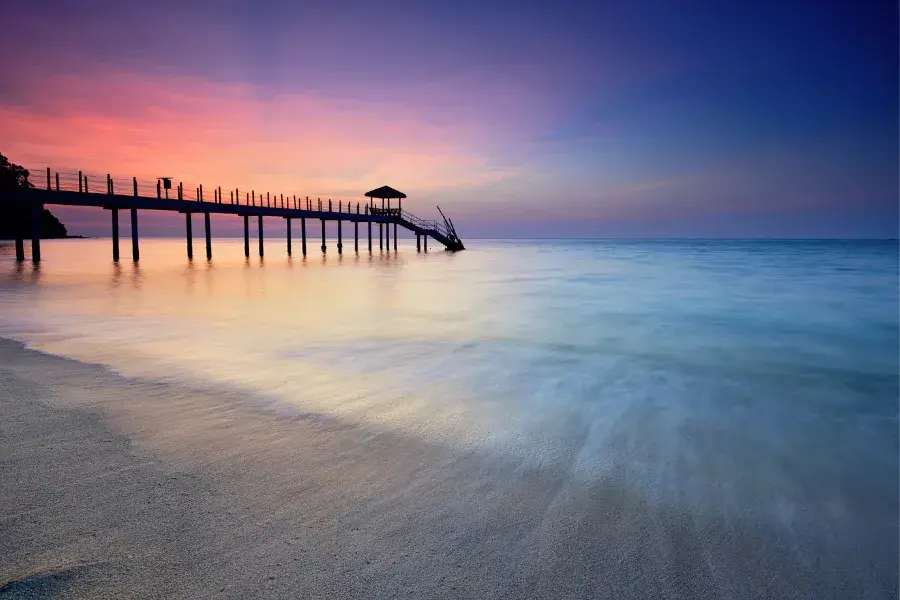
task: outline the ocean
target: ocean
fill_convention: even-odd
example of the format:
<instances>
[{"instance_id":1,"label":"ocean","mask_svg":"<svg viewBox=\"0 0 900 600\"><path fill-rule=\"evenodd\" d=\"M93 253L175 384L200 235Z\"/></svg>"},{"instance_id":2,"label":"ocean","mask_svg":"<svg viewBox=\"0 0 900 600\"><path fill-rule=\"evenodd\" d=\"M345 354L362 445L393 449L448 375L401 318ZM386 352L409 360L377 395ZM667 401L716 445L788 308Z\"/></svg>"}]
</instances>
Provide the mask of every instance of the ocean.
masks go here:
<instances>
[{"instance_id":1,"label":"ocean","mask_svg":"<svg viewBox=\"0 0 900 600\"><path fill-rule=\"evenodd\" d=\"M363 432L388 432L438 446L451 453L476 453L513 461L521 471L551 468L573 486L613 482L638 509L605 512L603 519L632 519L614 531L633 538L605 541L634 548L633 535L677 512L694 555L703 559L722 597L766 597L762 590L799 589L798 598L898 597L898 368L900 357L897 241L585 240L469 240L465 253L420 252L405 238L398 253L310 252L309 257L287 256L283 240L267 239L265 259L243 257L243 240L213 240L213 261L186 259L183 239L142 239L140 263L131 262L126 242L119 265L112 264L109 239L43 241L43 263L15 263L11 244L0 244L0 335L45 352L107 367L120 375L175 385L205 386L231 390L283 419L312 414ZM664 544L670 557L658 565L678 564L681 542L649 536L636 544ZM732 544L742 530L747 541Z\"/></svg>"}]
</instances>

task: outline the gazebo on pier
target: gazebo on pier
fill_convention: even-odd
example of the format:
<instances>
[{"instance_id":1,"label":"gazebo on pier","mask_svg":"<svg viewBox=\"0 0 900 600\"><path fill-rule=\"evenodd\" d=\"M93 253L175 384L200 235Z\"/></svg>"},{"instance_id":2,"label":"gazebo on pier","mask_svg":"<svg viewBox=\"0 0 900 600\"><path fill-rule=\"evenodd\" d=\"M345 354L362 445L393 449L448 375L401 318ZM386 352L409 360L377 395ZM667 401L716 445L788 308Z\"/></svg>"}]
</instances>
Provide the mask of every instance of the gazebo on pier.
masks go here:
<instances>
[{"instance_id":1,"label":"gazebo on pier","mask_svg":"<svg viewBox=\"0 0 900 600\"><path fill-rule=\"evenodd\" d=\"M369 214L380 216L394 217L399 218L402 216L402 199L407 197L407 195L389 186L382 186L366 193L365 196L370 198ZM390 251L390 223L385 224L379 223L379 247L383 249L386 235L386 246ZM394 250L397 251L397 223L394 223ZM391 199L397 199L397 207L392 209L391 205ZM374 199L381 199L381 207L374 206Z\"/></svg>"},{"instance_id":2,"label":"gazebo on pier","mask_svg":"<svg viewBox=\"0 0 900 600\"><path fill-rule=\"evenodd\" d=\"M402 211L402 199L407 198L406 194L395 189L389 186L383 186L365 193L365 196L371 199L381 199L381 208L370 204L370 214L388 216L400 216ZM391 208L391 199L397 199L397 208Z\"/></svg>"}]
</instances>

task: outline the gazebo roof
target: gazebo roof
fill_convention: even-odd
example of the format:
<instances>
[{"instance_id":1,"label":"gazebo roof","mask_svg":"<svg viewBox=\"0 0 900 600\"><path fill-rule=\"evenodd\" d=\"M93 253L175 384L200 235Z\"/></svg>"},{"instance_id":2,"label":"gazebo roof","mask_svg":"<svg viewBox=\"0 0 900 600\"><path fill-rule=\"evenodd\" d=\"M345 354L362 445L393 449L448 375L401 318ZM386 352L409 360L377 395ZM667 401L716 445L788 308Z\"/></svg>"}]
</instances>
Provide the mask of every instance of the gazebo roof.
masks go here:
<instances>
[{"instance_id":1,"label":"gazebo roof","mask_svg":"<svg viewBox=\"0 0 900 600\"><path fill-rule=\"evenodd\" d=\"M402 199L407 197L406 194L388 186L383 186L370 191L365 194L366 197L383 199L389 199L398 198Z\"/></svg>"}]
</instances>

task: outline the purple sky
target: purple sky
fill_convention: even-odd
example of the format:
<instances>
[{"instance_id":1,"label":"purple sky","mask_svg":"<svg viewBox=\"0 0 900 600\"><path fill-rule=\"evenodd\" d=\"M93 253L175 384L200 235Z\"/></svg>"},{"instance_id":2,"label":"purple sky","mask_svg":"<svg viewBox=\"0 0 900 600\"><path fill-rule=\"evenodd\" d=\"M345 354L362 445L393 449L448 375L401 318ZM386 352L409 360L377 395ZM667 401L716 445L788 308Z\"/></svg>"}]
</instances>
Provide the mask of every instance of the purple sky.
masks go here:
<instances>
[{"instance_id":1,"label":"purple sky","mask_svg":"<svg viewBox=\"0 0 900 600\"><path fill-rule=\"evenodd\" d=\"M429 218L440 203L464 236L791 237L896 237L898 232L898 18L896 2L816 1L733 3L614 2L521 3L465 2L131 2L31 0L5 8L0 50L15 63L0 78L0 153L28 167L87 171L150 179L166 174L189 183L358 200L366 190L388 183L410 194L406 207ZM58 209L73 231L90 235L109 234L104 212ZM178 218L146 218L145 233L177 233L183 225Z\"/></svg>"}]
</instances>

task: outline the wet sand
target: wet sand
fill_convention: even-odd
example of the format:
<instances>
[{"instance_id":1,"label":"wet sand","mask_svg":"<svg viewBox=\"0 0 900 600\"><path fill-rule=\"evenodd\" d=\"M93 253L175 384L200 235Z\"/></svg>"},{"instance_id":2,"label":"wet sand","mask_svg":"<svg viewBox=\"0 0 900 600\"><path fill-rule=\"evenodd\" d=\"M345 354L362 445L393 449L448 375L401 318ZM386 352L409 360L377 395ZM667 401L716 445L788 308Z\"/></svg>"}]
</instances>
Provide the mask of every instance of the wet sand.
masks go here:
<instances>
[{"instance_id":1,"label":"wet sand","mask_svg":"<svg viewBox=\"0 0 900 600\"><path fill-rule=\"evenodd\" d=\"M756 523L677 505L652 503L620 477L586 482L559 468L541 469L507 456L464 453L384 431L354 426L318 414L301 414L226 390L196 389L121 377L106 369L27 350L16 343L0 339L0 598L881 598L897 598L896 539L883 535L884 547L859 549L852 540L786 534Z\"/></svg>"}]
</instances>

